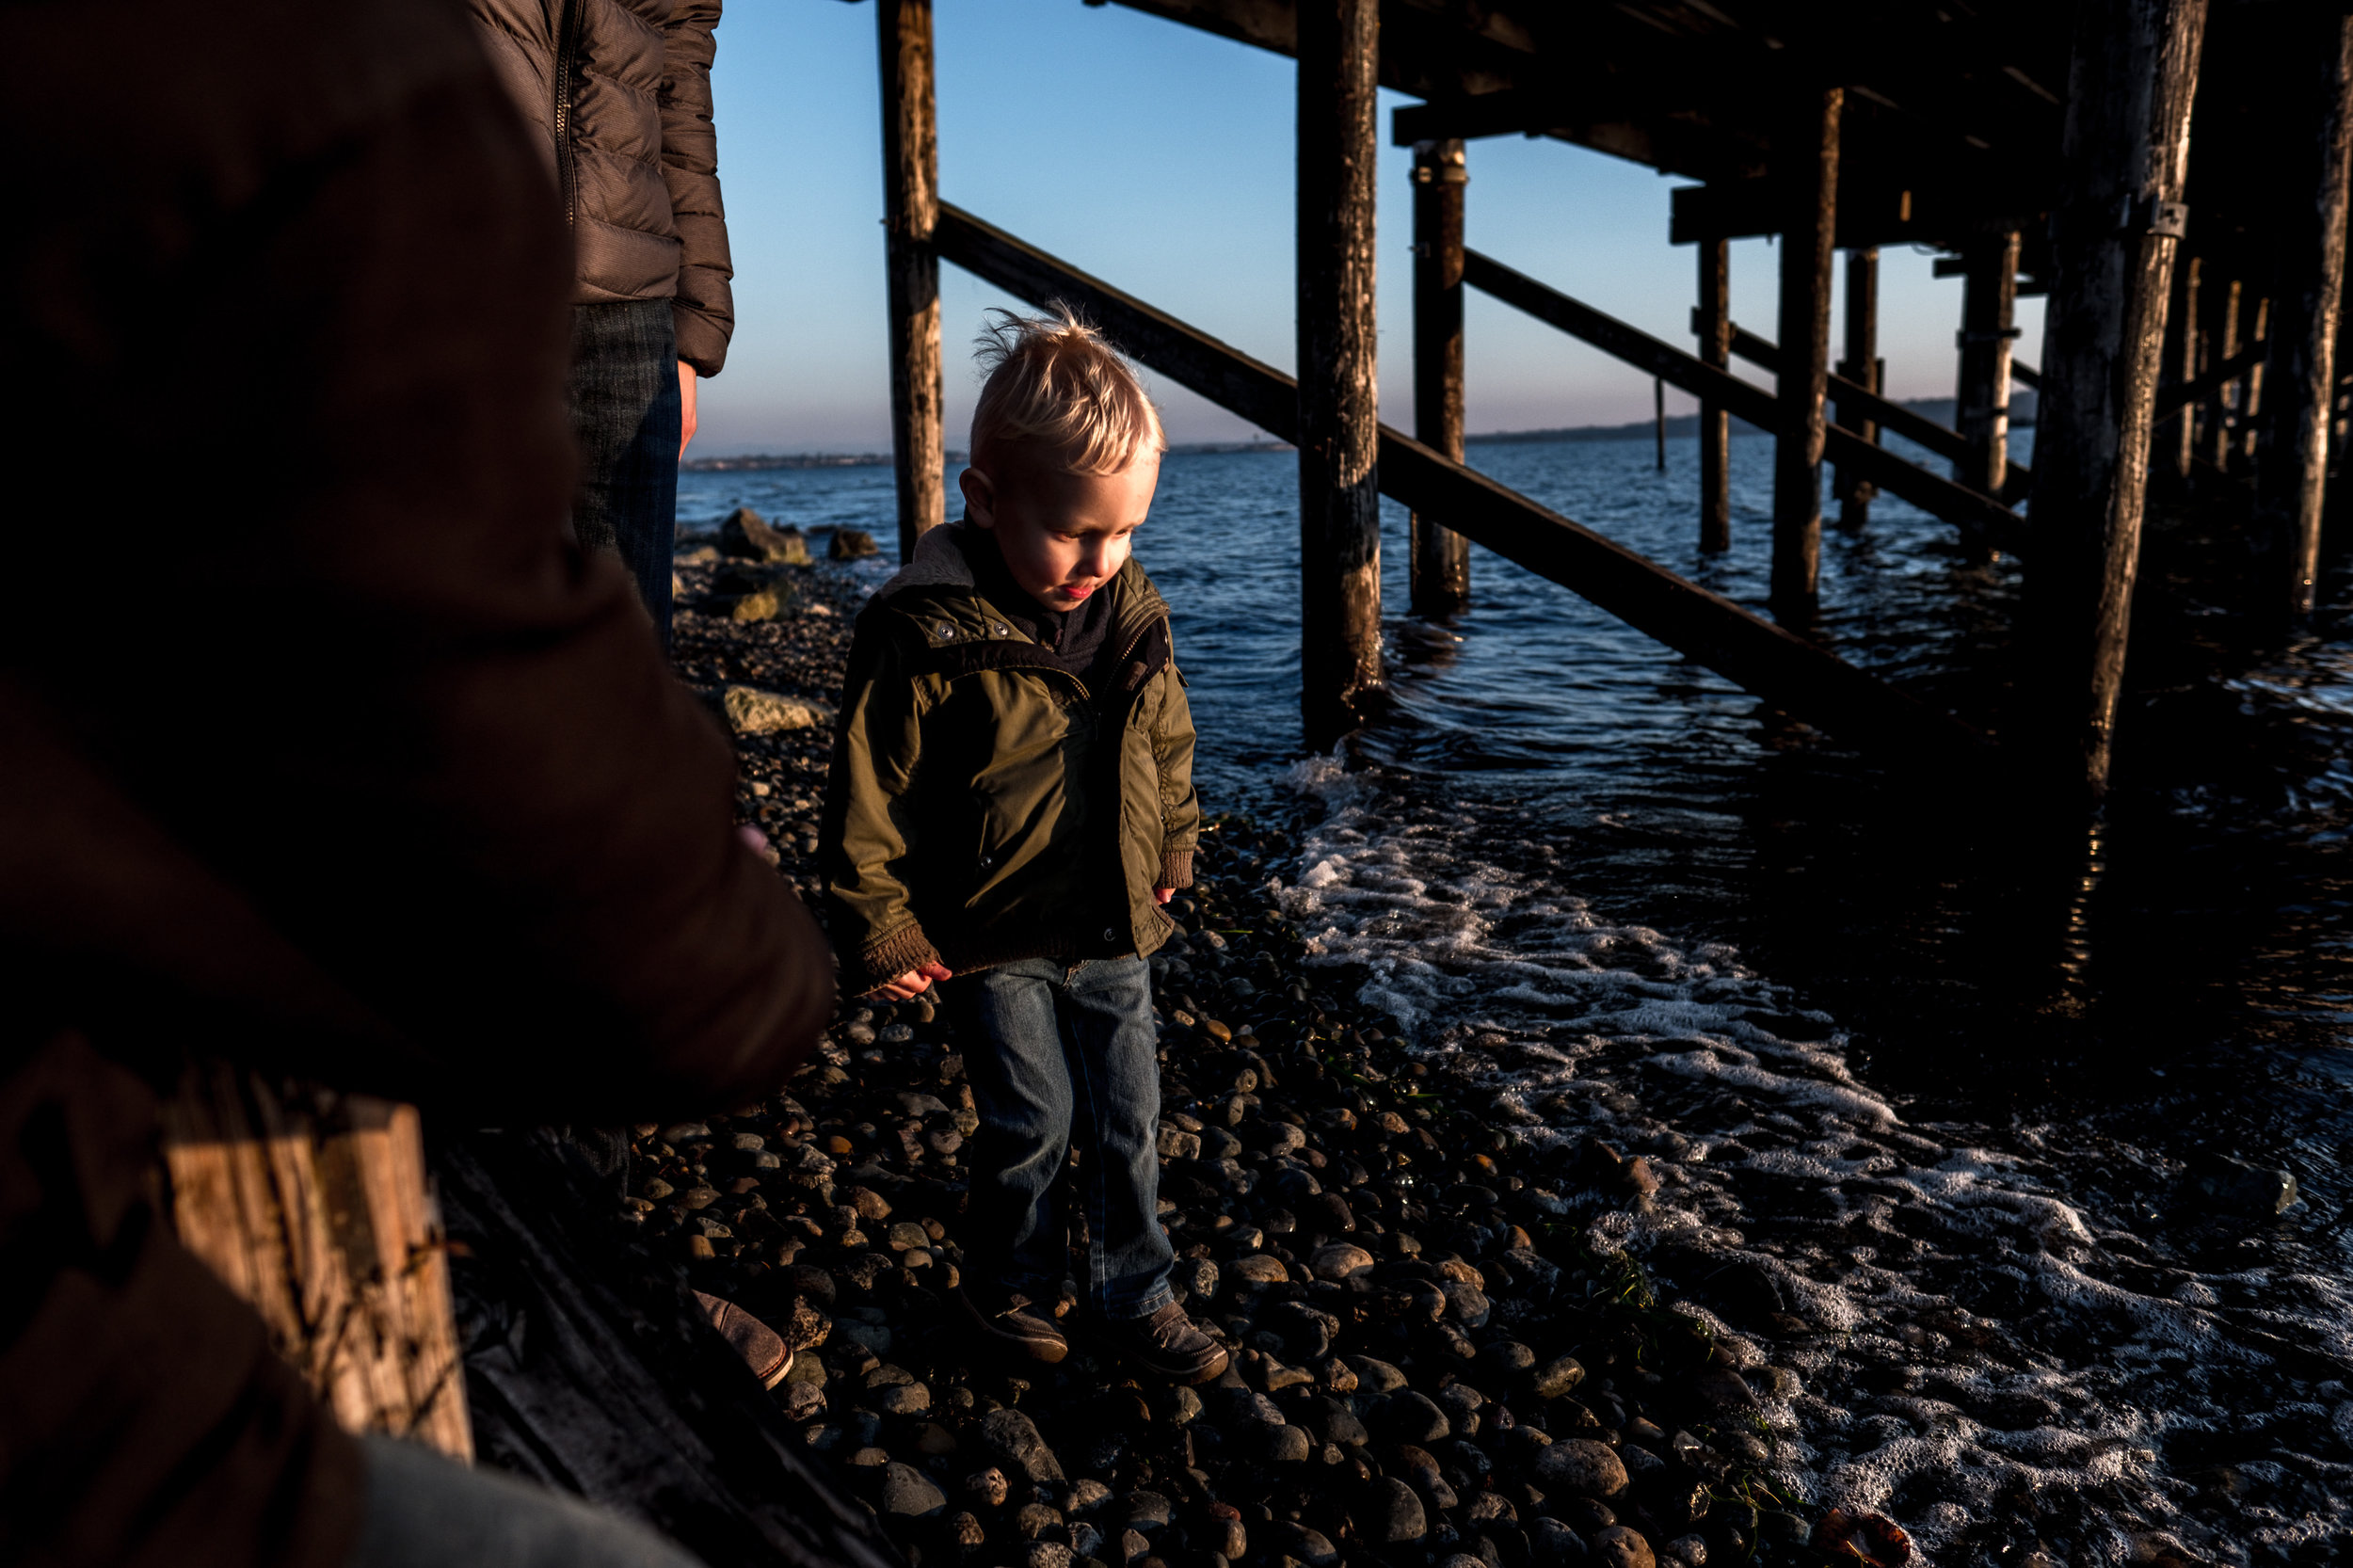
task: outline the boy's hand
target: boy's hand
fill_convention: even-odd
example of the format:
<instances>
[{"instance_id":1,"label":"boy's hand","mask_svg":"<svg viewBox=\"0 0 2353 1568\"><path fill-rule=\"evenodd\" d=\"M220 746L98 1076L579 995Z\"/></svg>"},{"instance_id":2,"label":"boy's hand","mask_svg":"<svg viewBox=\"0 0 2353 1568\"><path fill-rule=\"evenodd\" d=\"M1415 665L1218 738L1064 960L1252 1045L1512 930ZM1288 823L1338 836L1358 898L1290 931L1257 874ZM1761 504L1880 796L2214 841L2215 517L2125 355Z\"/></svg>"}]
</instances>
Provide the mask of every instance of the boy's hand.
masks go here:
<instances>
[{"instance_id":1,"label":"boy's hand","mask_svg":"<svg viewBox=\"0 0 2353 1568\"><path fill-rule=\"evenodd\" d=\"M930 988L932 983L952 979L952 971L935 960L904 972L862 994L867 1000L906 1000Z\"/></svg>"},{"instance_id":2,"label":"boy's hand","mask_svg":"<svg viewBox=\"0 0 2353 1568\"><path fill-rule=\"evenodd\" d=\"M1174 888L1159 887L1153 889L1156 903L1164 905L1170 902L1175 892Z\"/></svg>"}]
</instances>

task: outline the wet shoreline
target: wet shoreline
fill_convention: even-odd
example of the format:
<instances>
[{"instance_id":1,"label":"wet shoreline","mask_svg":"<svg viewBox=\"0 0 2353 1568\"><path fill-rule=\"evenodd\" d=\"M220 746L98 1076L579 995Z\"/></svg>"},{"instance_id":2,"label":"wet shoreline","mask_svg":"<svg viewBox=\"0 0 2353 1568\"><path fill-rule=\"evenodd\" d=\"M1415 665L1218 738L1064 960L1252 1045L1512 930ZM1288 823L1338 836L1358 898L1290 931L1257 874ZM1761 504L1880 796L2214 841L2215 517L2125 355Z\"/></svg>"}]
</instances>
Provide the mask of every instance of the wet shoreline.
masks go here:
<instances>
[{"instance_id":1,"label":"wet shoreline","mask_svg":"<svg viewBox=\"0 0 2353 1568\"><path fill-rule=\"evenodd\" d=\"M1163 1208L1189 1306L1235 1353L1220 1383L1180 1393L1132 1377L1088 1340L1081 1311L1065 1302L1077 1349L1060 1368L976 1364L942 1304L956 1277L963 1141L976 1127L954 1043L929 1003L845 1006L822 1058L775 1100L701 1124L640 1128L632 1224L702 1288L761 1311L801 1348L795 1373L777 1394L804 1433L921 1560L1025 1564L1252 1561L1435 1563L1467 1557L1513 1568L1598 1554L1600 1561L1806 1560L1822 1518L1772 1479L1798 1381L1760 1341L1695 1304L1664 1300L1627 1252L1590 1246L1592 1224L1657 1186L1647 1162L1593 1141L1527 1140L1496 1124L1495 1097L1399 1038L1394 1018L1356 999L1360 977L1317 967L1267 886L1298 852L1282 831L1225 818L1206 836L1197 886L1172 906L1189 933L1154 960L1163 1034ZM680 670L697 686L756 685L802 700L828 701L859 592L824 567L795 573L796 600L773 620L735 623L708 592L716 561L682 555ZM741 814L769 826L783 874L809 886L806 803L822 788L824 731L808 728L745 739Z\"/></svg>"}]
</instances>

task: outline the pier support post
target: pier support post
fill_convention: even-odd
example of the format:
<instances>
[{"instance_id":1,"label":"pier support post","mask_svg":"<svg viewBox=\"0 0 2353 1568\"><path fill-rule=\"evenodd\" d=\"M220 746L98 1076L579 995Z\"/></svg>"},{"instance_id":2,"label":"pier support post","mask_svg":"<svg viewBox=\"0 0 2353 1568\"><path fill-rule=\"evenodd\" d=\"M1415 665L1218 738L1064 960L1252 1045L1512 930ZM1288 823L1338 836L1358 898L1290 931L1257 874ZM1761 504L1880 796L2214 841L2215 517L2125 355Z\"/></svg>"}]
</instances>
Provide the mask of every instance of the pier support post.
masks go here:
<instances>
[{"instance_id":1,"label":"pier support post","mask_svg":"<svg viewBox=\"0 0 2353 1568\"><path fill-rule=\"evenodd\" d=\"M2076 15L2062 151L2060 197L2052 223L2054 270L2041 373L2029 589L2042 670L2049 672L2046 752L2058 790L2095 802L2106 789L2139 552L2153 409L2174 260L2186 215L2181 207L2194 95L2206 12L2205 0L2084 0Z\"/></svg>"},{"instance_id":2,"label":"pier support post","mask_svg":"<svg viewBox=\"0 0 2353 1568\"><path fill-rule=\"evenodd\" d=\"M932 244L937 213L937 147L931 0L877 0L883 123L885 216L894 463L901 560L911 559L920 534L944 521L944 394L937 257Z\"/></svg>"},{"instance_id":3,"label":"pier support post","mask_svg":"<svg viewBox=\"0 0 2353 1568\"><path fill-rule=\"evenodd\" d=\"M1297 8L1297 344L1302 530L1302 637L1303 711L1310 744L1324 745L1360 724L1366 699L1381 688L1381 605L1375 309L1375 229L1377 0L1302 0Z\"/></svg>"},{"instance_id":4,"label":"pier support post","mask_svg":"<svg viewBox=\"0 0 2353 1568\"><path fill-rule=\"evenodd\" d=\"M1706 552L1721 552L1730 548L1729 413L1721 404L1703 401L1699 415L1700 485L1700 549ZM1698 302L1694 318L1699 358L1713 369L1729 370L1732 328L1728 300L1729 241L1719 236L1698 242Z\"/></svg>"},{"instance_id":5,"label":"pier support post","mask_svg":"<svg viewBox=\"0 0 2353 1568\"><path fill-rule=\"evenodd\" d=\"M1415 403L1416 439L1459 462L1464 455L1464 226L1467 179L1465 145L1461 138L1417 142L1413 166ZM1410 519L1411 608L1416 615L1429 616L1448 615L1466 602L1469 591L1468 540L1418 510Z\"/></svg>"},{"instance_id":6,"label":"pier support post","mask_svg":"<svg viewBox=\"0 0 2353 1568\"><path fill-rule=\"evenodd\" d=\"M2201 331L2206 369L2211 370L2236 356L2240 349L2239 328L2242 283L2238 279L2208 278L2202 296L2207 316ZM2237 381L2217 386L2204 407L2200 436L2204 456L2217 471L2229 471Z\"/></svg>"},{"instance_id":7,"label":"pier support post","mask_svg":"<svg viewBox=\"0 0 2353 1568\"><path fill-rule=\"evenodd\" d=\"M2159 385L2188 384L2201 371L2200 300L2202 257L2189 254L2179 259L2175 271L2176 282L2169 327L2170 339ZM2194 467L2197 411L2193 405L2184 404L2159 428L2161 459L2169 462L2178 479L2187 482Z\"/></svg>"},{"instance_id":8,"label":"pier support post","mask_svg":"<svg viewBox=\"0 0 2353 1568\"><path fill-rule=\"evenodd\" d=\"M1844 344L1846 353L1837 374L1877 394L1884 394L1884 366L1878 354L1877 334L1880 255L1876 246L1849 250L1846 276ZM1840 503L1840 527L1854 531L1867 525L1870 504L1877 494L1877 487L1841 468L1834 476L1833 488ZM1875 420L1843 417L1840 422L1865 440L1877 445L1880 434Z\"/></svg>"},{"instance_id":9,"label":"pier support post","mask_svg":"<svg viewBox=\"0 0 2353 1568\"><path fill-rule=\"evenodd\" d=\"M1836 191L1843 88L1806 90L1785 122L1772 152L1784 215L1780 281L1779 338L1782 364L1776 380L1781 420L1777 433L1770 597L1778 617L1809 618L1817 597L1819 558L1822 466L1826 434Z\"/></svg>"},{"instance_id":10,"label":"pier support post","mask_svg":"<svg viewBox=\"0 0 2353 1568\"><path fill-rule=\"evenodd\" d=\"M2234 461L2250 470L2258 449L2258 432L2265 398L2265 364L2261 360L2251 365L2238 385L2237 416L2232 442ZM2249 322L2246 335L2246 348L2249 351L2267 343L2272 301L2268 297L2257 296L2249 312L2243 307L2242 313Z\"/></svg>"},{"instance_id":11,"label":"pier support post","mask_svg":"<svg viewBox=\"0 0 2353 1568\"><path fill-rule=\"evenodd\" d=\"M2313 18L2313 61L2302 68L2312 98L2311 138L2300 158L2313 202L2290 207L2269 333L2257 472L2259 525L2277 568L2269 574L2282 612L2299 617L2313 611L2329 443L2346 242L2349 167L2353 167L2353 17L2321 16Z\"/></svg>"},{"instance_id":12,"label":"pier support post","mask_svg":"<svg viewBox=\"0 0 2353 1568\"><path fill-rule=\"evenodd\" d=\"M2016 282L2022 239L2015 230L1978 236L1963 244L1964 284L1962 324L1957 340L1960 350L1956 426L1970 447L1967 458L1955 465L1955 480L1998 498L2003 492L2008 471L2008 440Z\"/></svg>"}]
</instances>

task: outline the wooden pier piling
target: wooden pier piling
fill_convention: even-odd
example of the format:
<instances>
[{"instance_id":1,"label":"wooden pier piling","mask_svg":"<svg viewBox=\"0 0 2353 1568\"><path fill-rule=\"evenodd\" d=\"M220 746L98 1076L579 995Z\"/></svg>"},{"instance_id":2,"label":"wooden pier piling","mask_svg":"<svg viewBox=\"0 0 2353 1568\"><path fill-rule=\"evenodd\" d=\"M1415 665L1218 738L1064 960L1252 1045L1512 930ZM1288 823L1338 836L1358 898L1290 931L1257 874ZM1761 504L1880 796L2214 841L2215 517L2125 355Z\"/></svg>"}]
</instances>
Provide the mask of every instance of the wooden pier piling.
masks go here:
<instances>
[{"instance_id":1,"label":"wooden pier piling","mask_svg":"<svg viewBox=\"0 0 2353 1568\"><path fill-rule=\"evenodd\" d=\"M1780 371L1770 597L1778 617L1810 618L1817 596L1819 560L1822 467L1827 424L1825 402L1828 388L1842 88L1806 89L1792 106L1773 152L1784 218L1780 279Z\"/></svg>"},{"instance_id":2,"label":"wooden pier piling","mask_svg":"<svg viewBox=\"0 0 2353 1568\"><path fill-rule=\"evenodd\" d=\"M1879 248L1860 247L1849 251L1846 280L1844 345L1847 355L1837 368L1838 376L1877 394L1884 395L1884 362L1878 356ZM1853 531L1867 526L1870 503L1877 495L1877 488L1844 465L1836 470L1833 488L1840 504L1840 527ZM1865 442L1878 443L1879 424L1869 418L1855 418L1842 408L1839 421Z\"/></svg>"},{"instance_id":3,"label":"wooden pier piling","mask_svg":"<svg viewBox=\"0 0 2353 1568\"><path fill-rule=\"evenodd\" d=\"M2165 369L2161 377L2161 392L2190 384L2201 374L2202 341L2200 326L2200 299L2202 258L2192 253L2179 260ZM2192 476L2198 423L2196 406L2185 401L2160 422L2163 457L2169 462L2177 479L2185 482Z\"/></svg>"},{"instance_id":4,"label":"wooden pier piling","mask_svg":"<svg viewBox=\"0 0 2353 1568\"><path fill-rule=\"evenodd\" d=\"M1302 708L1311 745L1325 744L1358 726L1366 699L1382 685L1375 303L1376 72L1379 29L1378 0L1302 0L1297 8L1297 334L1302 548Z\"/></svg>"},{"instance_id":5,"label":"wooden pier piling","mask_svg":"<svg viewBox=\"0 0 2353 1568\"><path fill-rule=\"evenodd\" d=\"M2217 277L2207 279L2201 297L2207 312L2201 333L2205 364L2209 371L2236 358L2239 352L2239 329L2242 280ZM2200 454L2217 471L2228 472L2231 466L2231 450L2237 381L2234 376L2217 384L2201 413Z\"/></svg>"},{"instance_id":6,"label":"wooden pier piling","mask_svg":"<svg viewBox=\"0 0 2353 1568\"><path fill-rule=\"evenodd\" d=\"M1416 439L1459 462L1463 456L1464 415L1463 259L1467 173L1464 141L1457 137L1416 143L1413 167L1415 405ZM1469 590L1468 539L1417 510L1410 518L1410 606L1415 615L1432 616L1449 615L1467 601Z\"/></svg>"},{"instance_id":7,"label":"wooden pier piling","mask_svg":"<svg viewBox=\"0 0 2353 1568\"><path fill-rule=\"evenodd\" d=\"M937 259L932 244L937 211L937 138L931 0L877 0L883 117L885 216L894 459L901 560L911 559L920 534L944 521L944 389Z\"/></svg>"},{"instance_id":8,"label":"wooden pier piling","mask_svg":"<svg viewBox=\"0 0 2353 1568\"><path fill-rule=\"evenodd\" d=\"M2275 295L2257 470L2258 522L2268 553L2279 565L2272 577L2283 612L2292 616L2307 616L2314 606L2324 492L2329 468L2346 241L2349 165L2353 165L2353 17L2323 15L2313 18L2313 59L2303 69L2311 96L2310 142L2299 158L2313 203L2290 212Z\"/></svg>"},{"instance_id":9,"label":"wooden pier piling","mask_svg":"<svg viewBox=\"0 0 2353 1568\"><path fill-rule=\"evenodd\" d=\"M2050 682L2045 755L2056 787L2067 796L2094 802L2106 791L2137 568L2156 391L2174 260L2187 218L2182 204L2193 100L2203 42L2206 0L2085 0L2076 16L2057 208L2052 220L2053 267L2032 504L2036 552L2029 562L2031 607Z\"/></svg>"},{"instance_id":10,"label":"wooden pier piling","mask_svg":"<svg viewBox=\"0 0 2353 1568\"><path fill-rule=\"evenodd\" d=\"M1999 496L2007 474L2012 347L2018 329L2013 326L2021 234L2013 229L1976 237L1963 250L1964 284L1962 323L1957 340L1960 350L1955 424L1970 449L1966 460L1956 465L1954 478L1962 483Z\"/></svg>"},{"instance_id":11,"label":"wooden pier piling","mask_svg":"<svg viewBox=\"0 0 2353 1568\"><path fill-rule=\"evenodd\" d=\"M1700 482L1700 549L1710 553L1730 548L1729 410L1721 402L1703 401L1699 414ZM1699 288L1694 325L1700 360L1714 370L1728 371L1731 358L1732 327L1728 298L1729 240L1717 236L1698 242Z\"/></svg>"}]
</instances>

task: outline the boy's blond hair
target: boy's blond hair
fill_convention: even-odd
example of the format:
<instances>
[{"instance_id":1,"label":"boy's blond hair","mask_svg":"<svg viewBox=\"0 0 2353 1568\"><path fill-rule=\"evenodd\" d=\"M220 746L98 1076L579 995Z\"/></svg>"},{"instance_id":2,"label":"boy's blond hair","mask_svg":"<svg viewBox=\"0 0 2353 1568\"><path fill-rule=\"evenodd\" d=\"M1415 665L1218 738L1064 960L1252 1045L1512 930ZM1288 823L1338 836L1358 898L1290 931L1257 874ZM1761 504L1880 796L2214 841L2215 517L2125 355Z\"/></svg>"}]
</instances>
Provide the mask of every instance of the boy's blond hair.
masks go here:
<instances>
[{"instance_id":1,"label":"boy's blond hair","mask_svg":"<svg viewBox=\"0 0 2353 1568\"><path fill-rule=\"evenodd\" d=\"M993 443L1033 442L1060 453L1066 472L1100 475L1124 472L1146 454L1156 456L1166 448L1159 413L1129 364L1067 305L1056 300L1038 317L997 310L977 343L976 359L987 373L971 427L970 443L975 461Z\"/></svg>"}]
</instances>

